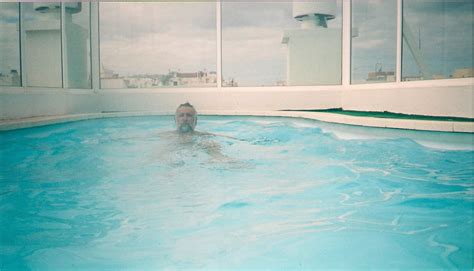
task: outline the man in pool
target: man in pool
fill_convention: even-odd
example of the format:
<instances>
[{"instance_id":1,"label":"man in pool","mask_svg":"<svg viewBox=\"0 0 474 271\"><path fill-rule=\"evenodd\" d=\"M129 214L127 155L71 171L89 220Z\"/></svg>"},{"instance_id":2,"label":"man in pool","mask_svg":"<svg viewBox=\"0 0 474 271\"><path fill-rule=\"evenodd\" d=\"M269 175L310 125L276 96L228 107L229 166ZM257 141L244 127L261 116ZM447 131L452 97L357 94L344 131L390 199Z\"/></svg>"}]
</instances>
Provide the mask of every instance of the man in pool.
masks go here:
<instances>
[{"instance_id":1,"label":"man in pool","mask_svg":"<svg viewBox=\"0 0 474 271\"><path fill-rule=\"evenodd\" d=\"M188 102L187 102L183 104L180 104L176 110L175 115L175 119L177 130L177 132L181 134L190 133L194 133L195 128L197 123L197 112L193 106Z\"/></svg>"},{"instance_id":2,"label":"man in pool","mask_svg":"<svg viewBox=\"0 0 474 271\"><path fill-rule=\"evenodd\" d=\"M185 103L180 104L176 110L175 115L176 132L179 134L177 149L184 147L194 149L201 150L208 154L214 161L220 161L229 160L229 157L221 153L221 146L210 138L218 135L209 133L194 131L197 124L197 112L193 105L188 102Z\"/></svg>"},{"instance_id":3,"label":"man in pool","mask_svg":"<svg viewBox=\"0 0 474 271\"><path fill-rule=\"evenodd\" d=\"M158 148L156 154L157 159L166 164L175 165L185 165L191 158L199 160L202 154L206 154L210 158L210 162L225 163L234 167L242 168L246 166L235 159L226 155L221 152L221 145L214 139L219 138L226 138L241 141L245 141L240 139L225 135L221 135L205 132L196 131L197 119L197 112L193 105L188 102L178 105L175 114L175 120L176 130L157 134L162 140L162 147Z\"/></svg>"},{"instance_id":4,"label":"man in pool","mask_svg":"<svg viewBox=\"0 0 474 271\"><path fill-rule=\"evenodd\" d=\"M240 140L231 136L218 135L206 132L199 132L194 130L197 124L197 112L194 107L194 106L187 102L183 104L180 104L176 110L175 115L176 130L179 134L184 135L198 135L203 136L220 137L224 137L236 140Z\"/></svg>"}]
</instances>

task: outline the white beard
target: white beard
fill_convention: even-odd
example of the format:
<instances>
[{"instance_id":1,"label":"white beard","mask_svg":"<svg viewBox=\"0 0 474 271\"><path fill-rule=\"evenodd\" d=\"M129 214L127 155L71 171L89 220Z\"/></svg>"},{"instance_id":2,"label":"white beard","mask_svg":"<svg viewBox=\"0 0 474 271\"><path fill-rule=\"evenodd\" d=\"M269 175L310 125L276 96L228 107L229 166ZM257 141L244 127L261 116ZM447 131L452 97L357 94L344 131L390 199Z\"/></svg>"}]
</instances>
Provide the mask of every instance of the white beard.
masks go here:
<instances>
[{"instance_id":1,"label":"white beard","mask_svg":"<svg viewBox=\"0 0 474 271\"><path fill-rule=\"evenodd\" d=\"M180 125L179 128L179 132L183 133L187 133L193 131L193 129L190 124L186 123L184 123Z\"/></svg>"}]
</instances>

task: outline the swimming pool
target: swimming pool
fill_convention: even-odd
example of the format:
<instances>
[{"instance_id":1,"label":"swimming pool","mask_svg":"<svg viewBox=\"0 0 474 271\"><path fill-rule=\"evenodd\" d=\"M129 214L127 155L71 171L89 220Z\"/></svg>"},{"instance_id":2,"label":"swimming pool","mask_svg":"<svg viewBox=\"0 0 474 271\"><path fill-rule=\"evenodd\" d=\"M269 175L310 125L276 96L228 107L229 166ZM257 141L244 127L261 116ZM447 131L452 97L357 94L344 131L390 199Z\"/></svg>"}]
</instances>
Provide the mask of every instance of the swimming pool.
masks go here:
<instances>
[{"instance_id":1,"label":"swimming pool","mask_svg":"<svg viewBox=\"0 0 474 271\"><path fill-rule=\"evenodd\" d=\"M0 177L1 242L0 247L2 270L34 269L47 270L80 269L95 270L128 268L137 269L183 269L187 268L220 269L314 269L318 268L379 269L473 268L474 150L454 150L426 147L409 138L380 136L380 132L388 129L363 128L368 136L351 136L351 127L341 125L332 130L320 122L300 119L260 117L199 117L198 130L210 132L217 135L180 140L165 132L173 129L174 119L168 116L87 120L11 131L1 133L2 173ZM423 137L438 137L439 133L424 132Z\"/></svg>"}]
</instances>

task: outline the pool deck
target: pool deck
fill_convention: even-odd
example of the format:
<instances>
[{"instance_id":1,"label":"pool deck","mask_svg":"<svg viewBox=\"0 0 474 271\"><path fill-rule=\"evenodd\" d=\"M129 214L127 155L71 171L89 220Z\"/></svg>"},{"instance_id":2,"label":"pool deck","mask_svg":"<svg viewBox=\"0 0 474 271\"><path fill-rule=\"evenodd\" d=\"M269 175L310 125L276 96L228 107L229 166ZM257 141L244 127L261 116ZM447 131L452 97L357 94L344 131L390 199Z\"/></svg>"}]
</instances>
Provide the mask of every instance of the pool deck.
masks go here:
<instances>
[{"instance_id":1,"label":"pool deck","mask_svg":"<svg viewBox=\"0 0 474 271\"><path fill-rule=\"evenodd\" d=\"M335 113L321 112L282 111L281 111L199 111L200 115L238 116L264 116L293 117L317 120L325 122L352 125L371 127L389 128L415 130L469 133L474 133L474 122L424 120L387 118L367 117L344 115ZM175 112L122 112L100 113L77 114L71 115L49 116L36 117L10 120L4 120L0 121L0 131L4 131L66 122L83 120L116 117L142 116L159 115L173 115Z\"/></svg>"}]
</instances>

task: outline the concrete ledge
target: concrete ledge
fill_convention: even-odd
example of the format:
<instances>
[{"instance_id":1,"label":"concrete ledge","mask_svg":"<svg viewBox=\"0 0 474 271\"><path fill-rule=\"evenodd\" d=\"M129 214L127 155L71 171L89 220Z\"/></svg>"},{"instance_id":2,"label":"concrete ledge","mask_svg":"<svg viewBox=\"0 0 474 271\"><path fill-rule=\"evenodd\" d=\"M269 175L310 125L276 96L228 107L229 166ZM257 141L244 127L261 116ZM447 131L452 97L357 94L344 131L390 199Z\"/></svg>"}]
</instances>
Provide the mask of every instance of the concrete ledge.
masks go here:
<instances>
[{"instance_id":1,"label":"concrete ledge","mask_svg":"<svg viewBox=\"0 0 474 271\"><path fill-rule=\"evenodd\" d=\"M40 126L63 123L67 122L94 119L114 117L144 116L153 115L168 115L172 113L148 112L114 112L112 113L99 113L77 114L70 115L52 116L45 116L29 118L18 119L10 120L4 120L0 121L0 131L12 130Z\"/></svg>"},{"instance_id":2,"label":"concrete ledge","mask_svg":"<svg viewBox=\"0 0 474 271\"><path fill-rule=\"evenodd\" d=\"M320 112L272 111L200 111L199 115L216 115L257 116L271 116L292 117L310 119L326 122L370 127L389 128L428 131L454 132L467 133L474 133L474 122L435 121L429 120L418 120L396 119L366 117L350 116L339 114ZM114 117L144 116L157 115L171 115L175 112L161 112L141 111L139 112L122 112L100 113L81 114L40 117L0 121L0 131L12 130L17 129L75 121L91 119Z\"/></svg>"},{"instance_id":3,"label":"concrete ledge","mask_svg":"<svg viewBox=\"0 0 474 271\"><path fill-rule=\"evenodd\" d=\"M427 120L419 120L397 119L366 117L350 116L332 113L320 112L308 112L286 111L250 111L244 112L202 111L200 115L237 115L260 116L273 116L296 117L317 120L325 122L361 126L370 127L389 128L428 131L455 132L470 133L474 133L474 122L437 121Z\"/></svg>"}]
</instances>

